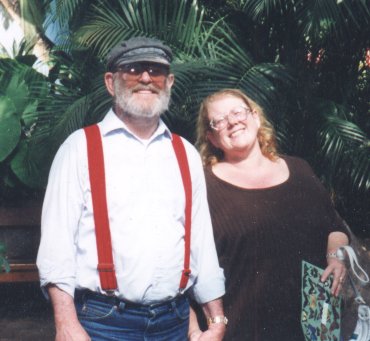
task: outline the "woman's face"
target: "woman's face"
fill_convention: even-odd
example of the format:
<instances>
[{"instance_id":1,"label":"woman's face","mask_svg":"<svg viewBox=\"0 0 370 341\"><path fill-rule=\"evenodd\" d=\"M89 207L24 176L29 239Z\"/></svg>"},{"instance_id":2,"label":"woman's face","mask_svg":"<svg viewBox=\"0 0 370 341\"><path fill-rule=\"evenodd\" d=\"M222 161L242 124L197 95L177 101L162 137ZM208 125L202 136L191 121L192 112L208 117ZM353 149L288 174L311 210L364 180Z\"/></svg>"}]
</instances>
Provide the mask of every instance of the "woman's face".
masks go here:
<instances>
[{"instance_id":1,"label":"woman's face","mask_svg":"<svg viewBox=\"0 0 370 341\"><path fill-rule=\"evenodd\" d=\"M257 137L258 130L260 126L260 120L257 112L252 112L243 99L230 95L217 98L208 104L208 117L212 124L217 130L213 129L207 133L207 137L214 146L222 150L227 157L229 153L239 152L247 152L254 148L259 148Z\"/></svg>"}]
</instances>

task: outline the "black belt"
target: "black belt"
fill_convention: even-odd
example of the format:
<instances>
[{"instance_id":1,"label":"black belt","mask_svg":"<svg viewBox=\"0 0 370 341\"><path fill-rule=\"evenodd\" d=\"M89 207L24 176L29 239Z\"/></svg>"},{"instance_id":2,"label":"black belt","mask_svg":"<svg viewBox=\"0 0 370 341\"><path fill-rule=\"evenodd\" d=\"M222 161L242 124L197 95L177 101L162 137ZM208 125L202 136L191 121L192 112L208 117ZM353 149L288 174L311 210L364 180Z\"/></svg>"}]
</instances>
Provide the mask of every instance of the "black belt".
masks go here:
<instances>
[{"instance_id":1,"label":"black belt","mask_svg":"<svg viewBox=\"0 0 370 341\"><path fill-rule=\"evenodd\" d=\"M186 299L186 295L184 294L179 295L169 300L161 302L150 304L144 304L128 301L124 299L119 298L115 296L109 296L86 289L76 289L75 294L75 300L82 300L91 298L108 304L120 306L120 303L124 303L126 309L151 308L156 308L164 306L169 306L169 307L173 305L173 303L178 304L182 302L182 301Z\"/></svg>"}]
</instances>

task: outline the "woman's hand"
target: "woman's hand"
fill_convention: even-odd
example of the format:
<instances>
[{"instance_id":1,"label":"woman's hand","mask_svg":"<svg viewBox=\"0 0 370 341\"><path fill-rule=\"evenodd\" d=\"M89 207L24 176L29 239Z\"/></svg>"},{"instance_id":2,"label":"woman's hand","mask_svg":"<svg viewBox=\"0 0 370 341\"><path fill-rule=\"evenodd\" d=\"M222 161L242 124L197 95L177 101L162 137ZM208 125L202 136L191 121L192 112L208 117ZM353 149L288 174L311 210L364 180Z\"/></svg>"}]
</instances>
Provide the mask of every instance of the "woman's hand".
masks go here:
<instances>
[{"instance_id":1,"label":"woman's hand","mask_svg":"<svg viewBox=\"0 0 370 341\"><path fill-rule=\"evenodd\" d=\"M345 279L346 273L346 268L344 263L338 259L336 258L328 258L328 265L323 273L321 277L321 282L325 282L330 275L333 274L333 281L331 289L331 293L335 296L337 297L339 294L342 288L343 283Z\"/></svg>"}]
</instances>

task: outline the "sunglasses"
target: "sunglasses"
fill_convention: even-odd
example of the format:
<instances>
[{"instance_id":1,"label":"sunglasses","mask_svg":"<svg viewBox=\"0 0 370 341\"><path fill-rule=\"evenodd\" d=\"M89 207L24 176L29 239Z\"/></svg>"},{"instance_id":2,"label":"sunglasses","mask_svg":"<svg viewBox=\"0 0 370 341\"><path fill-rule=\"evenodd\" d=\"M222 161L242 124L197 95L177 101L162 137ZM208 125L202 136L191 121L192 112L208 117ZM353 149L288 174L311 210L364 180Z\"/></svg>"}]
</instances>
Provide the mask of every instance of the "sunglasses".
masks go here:
<instances>
[{"instance_id":1,"label":"sunglasses","mask_svg":"<svg viewBox=\"0 0 370 341\"><path fill-rule=\"evenodd\" d=\"M170 71L169 66L163 64L155 63L133 63L129 64L126 64L118 67L116 71L123 72L125 75L127 80L135 80L139 79L141 75L145 72L147 72L152 80L152 81L161 80L169 75Z\"/></svg>"}]
</instances>

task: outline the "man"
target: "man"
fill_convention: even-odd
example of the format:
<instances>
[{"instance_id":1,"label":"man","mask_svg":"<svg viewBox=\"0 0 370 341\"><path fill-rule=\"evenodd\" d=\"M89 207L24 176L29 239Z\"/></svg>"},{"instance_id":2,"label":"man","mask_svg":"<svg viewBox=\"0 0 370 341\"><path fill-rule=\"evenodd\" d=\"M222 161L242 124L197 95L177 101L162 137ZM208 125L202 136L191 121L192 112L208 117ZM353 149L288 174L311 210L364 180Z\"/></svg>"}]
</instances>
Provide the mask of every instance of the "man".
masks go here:
<instances>
[{"instance_id":1,"label":"man","mask_svg":"<svg viewBox=\"0 0 370 341\"><path fill-rule=\"evenodd\" d=\"M105 175L92 180L92 168L100 168L101 162L93 167L88 163L99 155L98 149L87 152L86 131L79 130L72 134L59 149L52 166L43 207L41 240L37 261L41 283L53 304L56 330L56 340L187 340L189 317L188 294L201 304L210 323L208 330L200 336L205 340L222 340L227 320L223 315L221 297L224 293L224 277L217 260L208 208L203 171L199 155L189 143L183 140L190 169L192 194L191 198L190 271L185 287L179 287L180 277L182 282L185 255L185 196L182 174L172 143L173 136L160 118L161 114L167 110L174 78L170 71L172 56L171 49L156 39L137 37L123 42L113 49L107 58L106 86L114 101L113 107L98 125L104 157ZM108 271L97 250L103 242L95 226L94 215L101 212L104 205L95 208L93 201L102 197L91 192L91 186L105 183L113 268ZM117 286L109 287L102 285L102 277L113 271Z\"/></svg>"}]
</instances>

